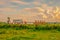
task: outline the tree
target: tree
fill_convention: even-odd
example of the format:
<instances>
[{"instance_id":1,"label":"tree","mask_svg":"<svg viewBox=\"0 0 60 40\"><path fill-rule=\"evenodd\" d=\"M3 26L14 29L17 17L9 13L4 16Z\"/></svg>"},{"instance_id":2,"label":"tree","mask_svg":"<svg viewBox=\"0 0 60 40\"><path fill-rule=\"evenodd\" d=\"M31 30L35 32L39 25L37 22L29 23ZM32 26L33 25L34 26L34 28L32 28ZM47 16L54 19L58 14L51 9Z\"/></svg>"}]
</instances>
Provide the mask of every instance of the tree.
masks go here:
<instances>
[{"instance_id":1,"label":"tree","mask_svg":"<svg viewBox=\"0 0 60 40\"><path fill-rule=\"evenodd\" d=\"M9 25L10 21L10 17L7 17L7 22Z\"/></svg>"}]
</instances>

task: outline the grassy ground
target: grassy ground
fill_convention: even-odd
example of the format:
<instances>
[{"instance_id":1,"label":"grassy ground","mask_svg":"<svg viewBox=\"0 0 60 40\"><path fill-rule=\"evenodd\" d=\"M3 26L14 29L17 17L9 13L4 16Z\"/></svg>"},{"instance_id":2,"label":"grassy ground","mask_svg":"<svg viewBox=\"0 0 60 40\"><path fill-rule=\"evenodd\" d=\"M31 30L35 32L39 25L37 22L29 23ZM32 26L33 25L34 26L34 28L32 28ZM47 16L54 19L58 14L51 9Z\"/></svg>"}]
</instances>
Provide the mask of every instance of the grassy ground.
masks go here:
<instances>
[{"instance_id":1,"label":"grassy ground","mask_svg":"<svg viewBox=\"0 0 60 40\"><path fill-rule=\"evenodd\" d=\"M38 24L40 25L32 24L12 24L0 23L0 40L60 40L60 24Z\"/></svg>"},{"instance_id":2,"label":"grassy ground","mask_svg":"<svg viewBox=\"0 0 60 40\"><path fill-rule=\"evenodd\" d=\"M1 28L0 31L0 40L60 40L60 32L56 30L46 30L34 31L31 29L26 29L18 30L10 28L6 29L5 28Z\"/></svg>"}]
</instances>

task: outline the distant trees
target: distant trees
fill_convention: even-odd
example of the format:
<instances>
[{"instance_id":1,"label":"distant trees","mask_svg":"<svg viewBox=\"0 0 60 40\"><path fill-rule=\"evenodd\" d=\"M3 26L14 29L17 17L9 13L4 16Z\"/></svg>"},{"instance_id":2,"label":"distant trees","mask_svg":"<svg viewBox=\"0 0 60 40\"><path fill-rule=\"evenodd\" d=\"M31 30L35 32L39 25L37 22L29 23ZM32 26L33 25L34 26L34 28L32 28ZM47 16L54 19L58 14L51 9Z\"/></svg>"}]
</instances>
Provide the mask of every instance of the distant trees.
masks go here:
<instances>
[{"instance_id":1,"label":"distant trees","mask_svg":"<svg viewBox=\"0 0 60 40\"><path fill-rule=\"evenodd\" d=\"M47 22L43 21L35 20L34 24L38 25L39 24L45 24Z\"/></svg>"},{"instance_id":2,"label":"distant trees","mask_svg":"<svg viewBox=\"0 0 60 40\"><path fill-rule=\"evenodd\" d=\"M24 20L24 24L27 24L26 20L25 22Z\"/></svg>"},{"instance_id":3,"label":"distant trees","mask_svg":"<svg viewBox=\"0 0 60 40\"><path fill-rule=\"evenodd\" d=\"M13 20L13 23L16 24L26 24L31 23L37 25L42 24L46 24L46 22L41 20L35 20L35 22L31 22L23 21L20 19L17 19ZM10 24L11 23L10 18L11 17L7 17L7 23Z\"/></svg>"},{"instance_id":4,"label":"distant trees","mask_svg":"<svg viewBox=\"0 0 60 40\"><path fill-rule=\"evenodd\" d=\"M7 22L9 25L10 21L10 17L7 17Z\"/></svg>"}]
</instances>

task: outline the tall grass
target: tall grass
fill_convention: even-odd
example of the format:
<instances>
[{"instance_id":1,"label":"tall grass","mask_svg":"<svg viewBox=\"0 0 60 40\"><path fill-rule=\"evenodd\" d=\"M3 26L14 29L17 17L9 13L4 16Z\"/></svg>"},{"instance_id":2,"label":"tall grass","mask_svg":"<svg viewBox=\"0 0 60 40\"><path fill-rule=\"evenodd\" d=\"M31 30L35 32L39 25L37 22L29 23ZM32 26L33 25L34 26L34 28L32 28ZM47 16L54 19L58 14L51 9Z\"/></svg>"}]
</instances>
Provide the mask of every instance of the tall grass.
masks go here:
<instances>
[{"instance_id":1,"label":"tall grass","mask_svg":"<svg viewBox=\"0 0 60 40\"><path fill-rule=\"evenodd\" d=\"M17 30L20 29L26 29L39 30L59 30L60 32L60 24L41 24L37 25L33 24L5 24L7 23L3 24L0 23L0 28L8 28L6 29L11 28L15 29L14 28Z\"/></svg>"}]
</instances>

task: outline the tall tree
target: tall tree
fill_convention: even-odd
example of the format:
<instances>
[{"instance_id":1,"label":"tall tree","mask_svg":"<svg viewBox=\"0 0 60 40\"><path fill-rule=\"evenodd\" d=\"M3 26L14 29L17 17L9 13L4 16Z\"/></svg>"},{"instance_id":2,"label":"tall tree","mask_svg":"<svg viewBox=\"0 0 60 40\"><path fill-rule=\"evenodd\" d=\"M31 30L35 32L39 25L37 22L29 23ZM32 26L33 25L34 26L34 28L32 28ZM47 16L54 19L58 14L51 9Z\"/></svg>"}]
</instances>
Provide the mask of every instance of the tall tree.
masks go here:
<instances>
[{"instance_id":1,"label":"tall tree","mask_svg":"<svg viewBox=\"0 0 60 40\"><path fill-rule=\"evenodd\" d=\"M7 17L7 22L9 25L10 21L10 17Z\"/></svg>"}]
</instances>

